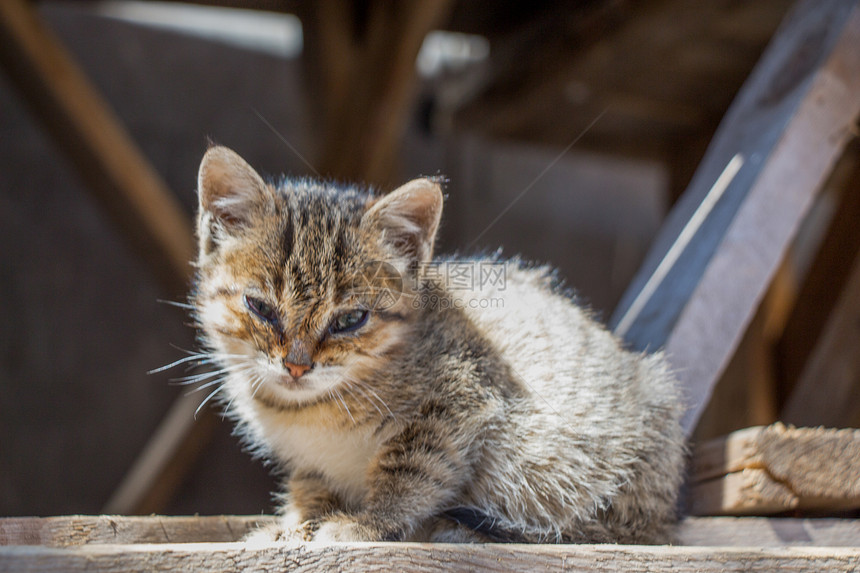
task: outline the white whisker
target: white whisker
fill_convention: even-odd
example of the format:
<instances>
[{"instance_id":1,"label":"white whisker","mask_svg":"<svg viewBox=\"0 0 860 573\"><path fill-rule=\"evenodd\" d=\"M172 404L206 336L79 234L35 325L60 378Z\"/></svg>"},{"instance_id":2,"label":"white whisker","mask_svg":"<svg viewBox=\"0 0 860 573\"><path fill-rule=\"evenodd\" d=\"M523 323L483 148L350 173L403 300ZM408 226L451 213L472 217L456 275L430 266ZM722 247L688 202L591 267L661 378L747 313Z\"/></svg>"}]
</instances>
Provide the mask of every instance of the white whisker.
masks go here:
<instances>
[{"instance_id":1,"label":"white whisker","mask_svg":"<svg viewBox=\"0 0 860 573\"><path fill-rule=\"evenodd\" d=\"M214 370L182 377L171 379L170 383L177 385L187 385L206 380L215 376L229 373L229 371L224 369L217 369L219 370Z\"/></svg>"},{"instance_id":2,"label":"white whisker","mask_svg":"<svg viewBox=\"0 0 860 573\"><path fill-rule=\"evenodd\" d=\"M195 361L202 361L206 355L200 355L196 354L182 358L164 366L151 370L146 373L153 374L161 372L179 365L185 363Z\"/></svg>"},{"instance_id":3,"label":"white whisker","mask_svg":"<svg viewBox=\"0 0 860 573\"><path fill-rule=\"evenodd\" d=\"M170 343L170 346L175 349L186 354L191 355L203 356L208 355L207 351L200 352L183 348L172 343Z\"/></svg>"},{"instance_id":4,"label":"white whisker","mask_svg":"<svg viewBox=\"0 0 860 573\"><path fill-rule=\"evenodd\" d=\"M157 302L168 305L189 310L194 310L195 307L191 304L168 300L162 299L157 299Z\"/></svg>"},{"instance_id":5,"label":"white whisker","mask_svg":"<svg viewBox=\"0 0 860 573\"><path fill-rule=\"evenodd\" d=\"M347 414L353 423L355 425L355 420L352 415L346 402L341 394L337 389L333 389L335 396L339 399L343 406Z\"/></svg>"},{"instance_id":6,"label":"white whisker","mask_svg":"<svg viewBox=\"0 0 860 573\"><path fill-rule=\"evenodd\" d=\"M215 385L223 383L226 379L226 377L222 377L208 382L190 390L185 395L190 395Z\"/></svg>"},{"instance_id":7,"label":"white whisker","mask_svg":"<svg viewBox=\"0 0 860 573\"><path fill-rule=\"evenodd\" d=\"M252 373L250 377L251 379L251 386L252 390L251 399L253 399L260 388L261 388L265 381L263 377L256 373ZM232 399L230 403L232 404Z\"/></svg>"},{"instance_id":8,"label":"white whisker","mask_svg":"<svg viewBox=\"0 0 860 573\"><path fill-rule=\"evenodd\" d=\"M347 380L347 384L344 388L353 395L355 395L352 391L358 391L365 399L369 403L376 409L380 416L384 416L382 411L376 403L363 389Z\"/></svg>"},{"instance_id":9,"label":"white whisker","mask_svg":"<svg viewBox=\"0 0 860 573\"><path fill-rule=\"evenodd\" d=\"M182 377L171 379L170 382L176 385L188 385L203 381L216 376L235 374L243 374L249 371L252 365L244 364L229 364L217 369L194 374Z\"/></svg>"},{"instance_id":10,"label":"white whisker","mask_svg":"<svg viewBox=\"0 0 860 573\"><path fill-rule=\"evenodd\" d=\"M364 391L368 392L374 396L378 404L385 408L389 415L396 419L393 413L382 398L378 394L369 384L361 380L352 380L350 381L361 387Z\"/></svg>"},{"instance_id":11,"label":"white whisker","mask_svg":"<svg viewBox=\"0 0 860 573\"><path fill-rule=\"evenodd\" d=\"M226 387L223 384L219 386L204 399L195 411L194 416L195 421L199 413L202 408L218 393Z\"/></svg>"},{"instance_id":12,"label":"white whisker","mask_svg":"<svg viewBox=\"0 0 860 573\"><path fill-rule=\"evenodd\" d=\"M174 346L178 350L184 352L189 355L163 366L149 371L148 374L155 374L186 363L197 361L197 364L191 364L194 367L204 364L215 363L219 363L223 364L226 360L235 359L240 360L247 359L247 356L240 354L233 354L213 352L194 352Z\"/></svg>"}]
</instances>

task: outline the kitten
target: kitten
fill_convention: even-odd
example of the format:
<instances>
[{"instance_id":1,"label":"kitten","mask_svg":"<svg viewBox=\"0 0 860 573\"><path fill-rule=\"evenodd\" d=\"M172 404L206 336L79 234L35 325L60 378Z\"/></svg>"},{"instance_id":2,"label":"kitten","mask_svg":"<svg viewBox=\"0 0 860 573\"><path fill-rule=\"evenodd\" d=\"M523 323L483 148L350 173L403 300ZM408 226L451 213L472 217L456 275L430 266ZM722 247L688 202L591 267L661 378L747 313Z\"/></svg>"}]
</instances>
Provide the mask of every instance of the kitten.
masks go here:
<instances>
[{"instance_id":1,"label":"kitten","mask_svg":"<svg viewBox=\"0 0 860 573\"><path fill-rule=\"evenodd\" d=\"M279 527L264 536L324 541L392 540L663 543L671 539L684 455L678 392L663 357L626 352L615 338L555 286L549 269L491 257L449 262L495 272L495 279L477 288L440 275L445 263L431 258L444 198L434 179L417 179L380 198L354 187L303 179L267 183L232 150L214 146L204 155L199 172L199 250L195 313L210 357L224 371L223 398L242 435L256 453L275 461L288 477Z\"/></svg>"}]
</instances>

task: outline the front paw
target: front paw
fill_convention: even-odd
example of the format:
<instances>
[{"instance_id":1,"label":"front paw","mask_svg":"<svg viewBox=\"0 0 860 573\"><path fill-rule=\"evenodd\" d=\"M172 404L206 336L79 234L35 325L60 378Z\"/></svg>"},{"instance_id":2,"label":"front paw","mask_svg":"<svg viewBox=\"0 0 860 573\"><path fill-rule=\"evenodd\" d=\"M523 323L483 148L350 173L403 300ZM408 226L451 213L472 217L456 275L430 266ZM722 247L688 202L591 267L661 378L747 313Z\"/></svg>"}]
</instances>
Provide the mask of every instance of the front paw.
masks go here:
<instances>
[{"instance_id":1,"label":"front paw","mask_svg":"<svg viewBox=\"0 0 860 573\"><path fill-rule=\"evenodd\" d=\"M277 522L259 528L246 536L243 541L252 546L259 546L274 543L297 543L311 540L318 523L301 519L297 512L284 514Z\"/></svg>"},{"instance_id":2,"label":"front paw","mask_svg":"<svg viewBox=\"0 0 860 573\"><path fill-rule=\"evenodd\" d=\"M335 516L321 524L319 528L313 536L313 541L324 542L348 542L381 541L390 540L378 529L360 523L353 518L346 516Z\"/></svg>"},{"instance_id":3,"label":"front paw","mask_svg":"<svg viewBox=\"0 0 860 573\"><path fill-rule=\"evenodd\" d=\"M274 523L257 529L245 536L243 540L249 547L259 547L269 545L273 543L281 543L299 540L295 534L295 531L284 529L280 523Z\"/></svg>"},{"instance_id":4,"label":"front paw","mask_svg":"<svg viewBox=\"0 0 860 573\"><path fill-rule=\"evenodd\" d=\"M310 541L319 525L319 521L314 519L305 519L302 513L296 507L288 507L281 516L279 520L279 525L283 532L291 539L306 541Z\"/></svg>"}]
</instances>

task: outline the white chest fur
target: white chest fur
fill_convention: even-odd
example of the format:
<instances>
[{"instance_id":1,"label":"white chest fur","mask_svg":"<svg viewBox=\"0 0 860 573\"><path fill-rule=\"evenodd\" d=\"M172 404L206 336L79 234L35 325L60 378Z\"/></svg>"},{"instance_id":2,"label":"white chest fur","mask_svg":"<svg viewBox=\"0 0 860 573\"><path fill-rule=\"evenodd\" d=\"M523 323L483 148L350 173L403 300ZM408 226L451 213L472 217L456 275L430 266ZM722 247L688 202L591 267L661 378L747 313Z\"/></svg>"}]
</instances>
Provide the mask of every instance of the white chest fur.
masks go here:
<instances>
[{"instance_id":1,"label":"white chest fur","mask_svg":"<svg viewBox=\"0 0 860 573\"><path fill-rule=\"evenodd\" d=\"M340 493L356 500L365 494L367 490L366 481L367 469L379 447L381 438L375 435L372 428L360 429L351 429L343 431L306 425L295 424L278 415L272 415L264 424L268 440L278 458L290 460L295 468L311 469L325 475Z\"/></svg>"}]
</instances>

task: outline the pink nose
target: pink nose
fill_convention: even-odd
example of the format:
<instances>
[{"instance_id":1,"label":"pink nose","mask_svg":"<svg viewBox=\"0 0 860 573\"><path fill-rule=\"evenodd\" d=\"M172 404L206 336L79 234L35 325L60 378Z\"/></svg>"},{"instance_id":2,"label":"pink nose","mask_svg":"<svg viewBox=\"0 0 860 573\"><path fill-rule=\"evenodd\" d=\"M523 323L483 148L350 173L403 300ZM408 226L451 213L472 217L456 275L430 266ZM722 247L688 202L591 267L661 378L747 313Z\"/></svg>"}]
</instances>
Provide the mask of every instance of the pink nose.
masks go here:
<instances>
[{"instance_id":1,"label":"pink nose","mask_svg":"<svg viewBox=\"0 0 860 573\"><path fill-rule=\"evenodd\" d=\"M284 362L284 365L288 370L293 377L297 379L301 377L306 372L311 369L311 365L298 364L294 364L289 362Z\"/></svg>"}]
</instances>

